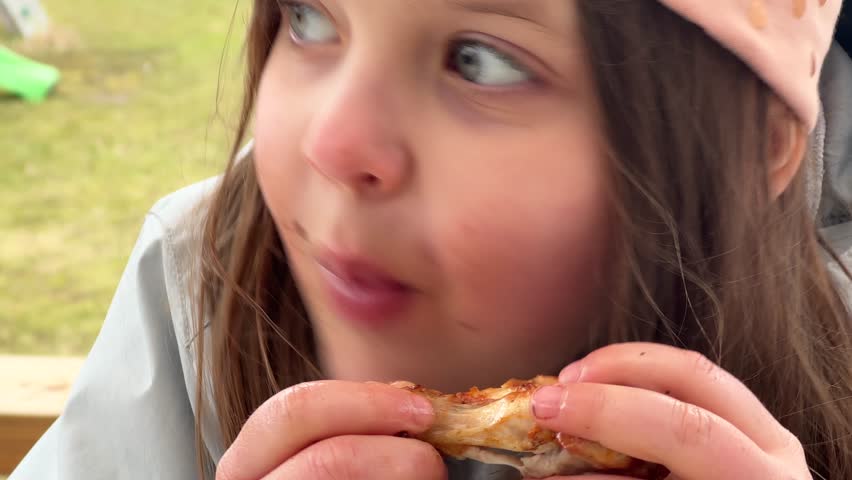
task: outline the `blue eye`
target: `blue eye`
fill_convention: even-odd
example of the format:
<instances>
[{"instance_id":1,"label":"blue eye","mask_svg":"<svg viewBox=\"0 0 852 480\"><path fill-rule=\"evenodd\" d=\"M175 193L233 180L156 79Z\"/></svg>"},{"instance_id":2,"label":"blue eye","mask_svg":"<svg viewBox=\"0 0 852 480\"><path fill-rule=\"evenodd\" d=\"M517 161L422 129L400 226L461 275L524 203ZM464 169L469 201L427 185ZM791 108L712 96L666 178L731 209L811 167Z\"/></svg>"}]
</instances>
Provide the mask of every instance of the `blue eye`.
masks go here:
<instances>
[{"instance_id":1,"label":"blue eye","mask_svg":"<svg viewBox=\"0 0 852 480\"><path fill-rule=\"evenodd\" d=\"M485 86L507 86L525 83L533 79L533 75L517 63L509 56L492 47L477 41L465 41L454 44L449 52L448 67L469 82Z\"/></svg>"},{"instance_id":2,"label":"blue eye","mask_svg":"<svg viewBox=\"0 0 852 480\"><path fill-rule=\"evenodd\" d=\"M282 9L285 14L285 20L289 29L291 37L298 43L325 43L332 42L337 40L337 33L333 22L324 14L317 9L308 5L297 2L281 2Z\"/></svg>"}]
</instances>

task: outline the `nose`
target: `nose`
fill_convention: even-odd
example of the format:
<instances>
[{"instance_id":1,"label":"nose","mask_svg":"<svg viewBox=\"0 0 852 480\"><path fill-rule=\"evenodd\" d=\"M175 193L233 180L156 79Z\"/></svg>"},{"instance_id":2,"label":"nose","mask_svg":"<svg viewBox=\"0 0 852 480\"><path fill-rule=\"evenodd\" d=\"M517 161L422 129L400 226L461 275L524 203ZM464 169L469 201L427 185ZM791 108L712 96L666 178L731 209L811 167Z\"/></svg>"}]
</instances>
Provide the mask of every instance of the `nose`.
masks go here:
<instances>
[{"instance_id":1,"label":"nose","mask_svg":"<svg viewBox=\"0 0 852 480\"><path fill-rule=\"evenodd\" d=\"M412 160L401 127L395 119L394 109L380 82L371 82L367 76L350 75L320 90L318 97L323 99L311 119L302 144L302 154L319 173L359 195L377 197L392 195L400 191L409 179L412 167Z\"/></svg>"}]
</instances>

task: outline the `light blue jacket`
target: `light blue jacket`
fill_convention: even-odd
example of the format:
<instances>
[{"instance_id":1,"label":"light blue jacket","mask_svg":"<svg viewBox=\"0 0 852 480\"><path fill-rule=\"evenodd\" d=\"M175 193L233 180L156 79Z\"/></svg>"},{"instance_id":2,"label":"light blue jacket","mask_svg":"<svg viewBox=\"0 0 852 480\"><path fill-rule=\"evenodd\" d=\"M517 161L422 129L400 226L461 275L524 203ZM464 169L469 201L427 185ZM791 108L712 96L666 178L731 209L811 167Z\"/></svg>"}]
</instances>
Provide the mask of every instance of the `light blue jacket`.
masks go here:
<instances>
[{"instance_id":1,"label":"light blue jacket","mask_svg":"<svg viewBox=\"0 0 852 480\"><path fill-rule=\"evenodd\" d=\"M197 479L194 422L196 372L195 329L191 316L188 280L191 257L186 215L216 184L214 178L169 195L150 210L120 283L102 329L73 389L64 412L24 459L9 480ZM814 135L815 171L809 178L812 197L825 235L852 269L852 222L841 203L852 204L852 71L852 61L836 46L829 56L823 80L824 120ZM209 408L204 419L204 447L216 462L224 452L221 439L216 436L217 423ZM467 463L450 465L453 479L494 479L489 469ZM830 266L852 306L852 286L840 277L837 265Z\"/></svg>"}]
</instances>

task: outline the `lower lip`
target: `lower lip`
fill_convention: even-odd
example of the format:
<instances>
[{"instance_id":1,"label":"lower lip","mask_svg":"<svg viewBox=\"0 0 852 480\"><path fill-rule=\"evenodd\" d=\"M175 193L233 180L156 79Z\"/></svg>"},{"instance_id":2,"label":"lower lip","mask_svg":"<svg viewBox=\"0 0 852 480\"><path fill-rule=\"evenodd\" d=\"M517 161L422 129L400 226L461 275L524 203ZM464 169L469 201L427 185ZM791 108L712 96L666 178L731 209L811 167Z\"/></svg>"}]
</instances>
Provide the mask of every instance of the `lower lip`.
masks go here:
<instances>
[{"instance_id":1,"label":"lower lip","mask_svg":"<svg viewBox=\"0 0 852 480\"><path fill-rule=\"evenodd\" d=\"M410 304L413 298L413 290L402 285L374 286L364 286L340 277L331 271L321 266L320 271L331 300L339 314L346 319L363 326L374 328L389 326L401 320L401 314Z\"/></svg>"}]
</instances>

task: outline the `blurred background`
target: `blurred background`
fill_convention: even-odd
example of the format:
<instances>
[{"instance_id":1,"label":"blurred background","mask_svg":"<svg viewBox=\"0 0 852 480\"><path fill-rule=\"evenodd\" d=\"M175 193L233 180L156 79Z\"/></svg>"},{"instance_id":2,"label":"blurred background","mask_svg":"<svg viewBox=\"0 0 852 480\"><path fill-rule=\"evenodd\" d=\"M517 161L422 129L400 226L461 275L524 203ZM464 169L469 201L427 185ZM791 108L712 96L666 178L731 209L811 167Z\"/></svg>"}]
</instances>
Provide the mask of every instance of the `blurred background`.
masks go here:
<instances>
[{"instance_id":1,"label":"blurred background","mask_svg":"<svg viewBox=\"0 0 852 480\"><path fill-rule=\"evenodd\" d=\"M239 63L247 10L236 1L204 0L137 1L133 0L46 0L26 2L6 2L14 7L29 3L31 18L39 7L46 13L50 25L27 37L8 24L0 30L0 47L58 70L60 78L42 102L26 101L12 91L0 88L0 327L0 353L67 355L85 355L98 331L147 209L159 198L180 187L218 173L224 164L240 90ZM21 64L10 67L20 73L25 67Z\"/></svg>"},{"instance_id":2,"label":"blurred background","mask_svg":"<svg viewBox=\"0 0 852 480\"><path fill-rule=\"evenodd\" d=\"M156 200L183 186L219 173L226 162L241 92L241 52L249 0L0 0L0 480L10 471L62 410L70 387L99 330L146 213Z\"/></svg>"}]
</instances>

